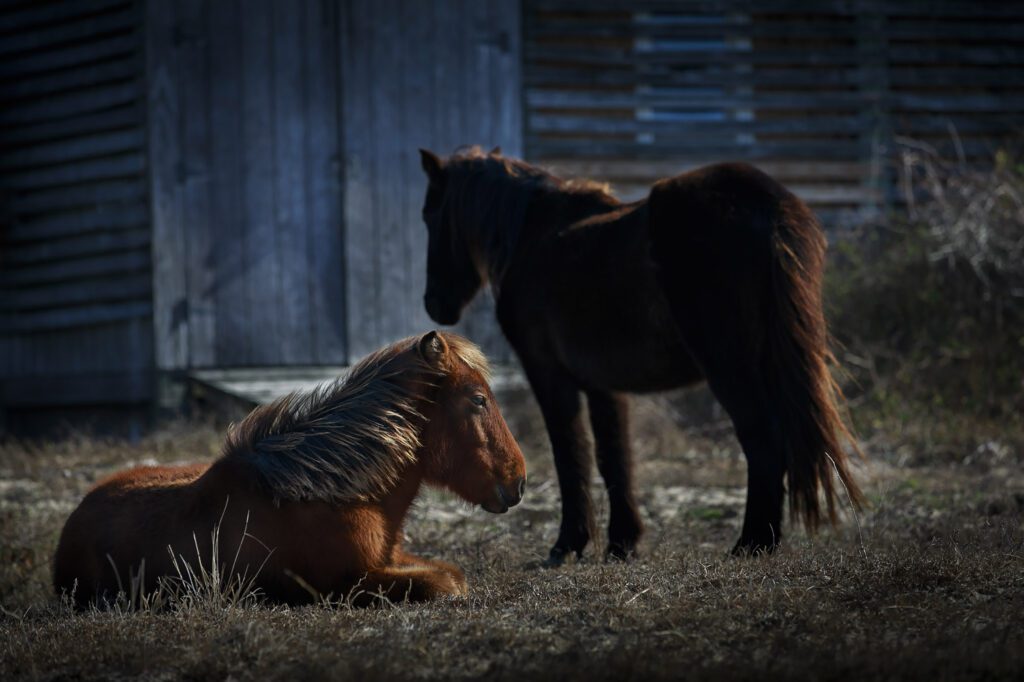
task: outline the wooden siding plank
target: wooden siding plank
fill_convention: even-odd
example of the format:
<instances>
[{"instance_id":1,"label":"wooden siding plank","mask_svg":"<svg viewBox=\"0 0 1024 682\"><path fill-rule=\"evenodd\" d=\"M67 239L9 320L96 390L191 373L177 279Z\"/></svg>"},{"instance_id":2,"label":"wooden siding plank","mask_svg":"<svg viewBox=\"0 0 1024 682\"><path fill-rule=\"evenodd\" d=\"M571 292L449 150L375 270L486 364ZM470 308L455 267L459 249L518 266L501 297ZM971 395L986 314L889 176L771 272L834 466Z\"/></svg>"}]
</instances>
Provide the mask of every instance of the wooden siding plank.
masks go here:
<instances>
[{"instance_id":1,"label":"wooden siding plank","mask_svg":"<svg viewBox=\"0 0 1024 682\"><path fill-rule=\"evenodd\" d=\"M389 17L406 16L403 12L415 12L415 7L403 7L400 0L377 0L371 4L374 20L374 39L369 47L375 83L365 96L369 97L380 134L374 140L375 154L373 188L374 196L375 236L378 264L376 274L377 299L374 311L379 331L377 346L405 336L411 311L408 283L408 252L405 242L407 224L401 192L396 181L401 178L402 158L401 153L405 138L404 118L407 113L402 83L402 68L416 68L407 60L402 31L409 21L392 21Z\"/></svg>"},{"instance_id":2,"label":"wooden siding plank","mask_svg":"<svg viewBox=\"0 0 1024 682\"><path fill-rule=\"evenodd\" d=\"M136 35L126 34L45 52L7 59L0 63L0 80L24 77L47 71L79 65L89 62L135 55L138 50L138 39Z\"/></svg>"},{"instance_id":3,"label":"wooden siding plank","mask_svg":"<svg viewBox=\"0 0 1024 682\"><path fill-rule=\"evenodd\" d=\"M895 14L908 16L1011 17L1024 17L1024 9L1012 3L978 3L967 0L944 0L932 2L921 0L903 1L890 10ZM890 6L881 0L817 0L810 8L806 0L762 0L755 5L758 12L776 14L810 14L826 16L854 16L867 8ZM723 14L730 11L749 10L750 0L638 0L624 6L637 12L685 12L690 15L709 14ZM623 0L531 0L530 7L532 11L555 12L567 12L624 11Z\"/></svg>"},{"instance_id":4,"label":"wooden siding plank","mask_svg":"<svg viewBox=\"0 0 1024 682\"><path fill-rule=\"evenodd\" d=\"M944 64L916 64L912 65L890 64L888 68L890 84L895 87L924 87L933 88L937 86L947 88L952 84L969 83L973 86L992 86L1010 89L1020 88L1024 83L1024 69L997 69Z\"/></svg>"},{"instance_id":5,"label":"wooden siding plank","mask_svg":"<svg viewBox=\"0 0 1024 682\"><path fill-rule=\"evenodd\" d=\"M553 157L563 157L577 154L590 157L613 157L662 158L668 156L714 158L721 160L744 158L752 160L788 158L819 158L823 160L855 160L859 158L860 147L855 140L830 140L783 142L754 141L729 144L707 145L691 137L670 143L638 144L632 139L613 140L587 139L583 145L580 139L548 139L527 135L527 142L533 158L540 160Z\"/></svg>"},{"instance_id":6,"label":"wooden siding plank","mask_svg":"<svg viewBox=\"0 0 1024 682\"><path fill-rule=\"evenodd\" d=\"M79 374L69 376L51 377L30 376L26 377L13 377L0 379L0 404L12 407L52 407L64 405L97 405L142 403L149 400L153 390L151 373L144 371L123 371L119 372Z\"/></svg>"},{"instance_id":7,"label":"wooden siding plank","mask_svg":"<svg viewBox=\"0 0 1024 682\"><path fill-rule=\"evenodd\" d=\"M209 217L211 204L210 188L211 180L210 157L212 131L210 125L211 60L210 37L207 33L209 5L205 0L185 0L177 4L179 29L184 37L178 49L181 109L186 114L180 117L183 171L182 186L182 224L186 232L186 269L187 313L189 321L189 367L211 366L216 363L214 349L216 341L216 302L213 294L217 285L216 265L219 258Z\"/></svg>"},{"instance_id":8,"label":"wooden siding plank","mask_svg":"<svg viewBox=\"0 0 1024 682\"><path fill-rule=\"evenodd\" d=\"M107 254L66 261L59 261L26 268L7 268L0 275L0 282L8 287L66 281L76 279L148 270L150 263L149 253L143 249L121 253Z\"/></svg>"},{"instance_id":9,"label":"wooden siding plank","mask_svg":"<svg viewBox=\"0 0 1024 682\"><path fill-rule=\"evenodd\" d=\"M247 268L241 191L243 141L242 108L242 38L239 22L243 10L241 0L227 0L209 4L209 22L205 28L207 35L217 37L209 42L211 78L209 110L212 134L210 138L210 212L205 218L213 243L211 248L217 259L208 266L214 269L215 335L213 346L214 365L245 364L250 361L252 338L247 307L248 285L245 274Z\"/></svg>"},{"instance_id":10,"label":"wooden siding plank","mask_svg":"<svg viewBox=\"0 0 1024 682\"><path fill-rule=\"evenodd\" d=\"M70 213L61 213L53 215L43 215L31 220L20 219L7 226L5 241L13 245L23 242L32 242L88 233L103 230L114 230L132 228L147 225L150 219L148 207L144 201L135 203L112 206L100 206L87 210Z\"/></svg>"},{"instance_id":11,"label":"wooden siding plank","mask_svg":"<svg viewBox=\"0 0 1024 682\"><path fill-rule=\"evenodd\" d=\"M412 5L407 1L402 11L415 18L405 24L402 39L406 61L400 84L404 109L403 130L396 157L399 173L396 189L402 201L400 229L403 233L405 252L403 256L407 280L404 295L406 307L405 334L419 333L435 326L426 313L422 300L426 285L427 234L421 211L428 181L422 169L418 149L432 147L435 142L435 116L453 112L458 106L442 93L445 87L444 73L438 81L437 69L438 63L449 77L454 73L449 65L439 59L436 37L439 28L433 9ZM435 101L435 106L427 107L425 103Z\"/></svg>"},{"instance_id":12,"label":"wooden siding plank","mask_svg":"<svg viewBox=\"0 0 1024 682\"><path fill-rule=\"evenodd\" d=\"M0 330L5 333L19 333L63 329L114 322L136 318L150 317L152 310L150 301L138 302L126 302L91 305L64 309L24 312L6 316Z\"/></svg>"},{"instance_id":13,"label":"wooden siding plank","mask_svg":"<svg viewBox=\"0 0 1024 682\"><path fill-rule=\"evenodd\" d=\"M829 185L825 186L803 185L787 183L787 189L808 203L816 205L856 205L875 202L881 199L880 193L873 188L856 185ZM647 181L635 184L627 183L612 183L612 188L616 196L626 201L634 201L647 197L651 187L659 178L651 178Z\"/></svg>"},{"instance_id":14,"label":"wooden siding plank","mask_svg":"<svg viewBox=\"0 0 1024 682\"><path fill-rule=\"evenodd\" d=\"M58 151L63 144L73 144L78 136L124 129L136 126L141 118L140 107L136 105L122 107L108 111L38 124L18 128L10 141L10 148L20 150L30 147L44 145L60 140L60 144L56 145Z\"/></svg>"},{"instance_id":15,"label":"wooden siding plank","mask_svg":"<svg viewBox=\"0 0 1024 682\"><path fill-rule=\"evenodd\" d=\"M280 318L282 327L277 350L283 364L307 364L312 361L310 309L310 270L308 258L308 233L304 178L305 168L304 145L305 122L303 115L305 81L301 56L304 42L304 16L309 4L309 0L290 4L272 3L272 23L275 29L272 55L273 83L271 104L274 116L273 179L272 189L274 198L273 222L275 233L280 236L276 250L281 280L281 307L275 314Z\"/></svg>"},{"instance_id":16,"label":"wooden siding plank","mask_svg":"<svg viewBox=\"0 0 1024 682\"><path fill-rule=\"evenodd\" d=\"M124 129L79 137L73 139L30 146L0 154L0 170L20 169L51 165L65 162L139 150L144 142L144 134L137 129Z\"/></svg>"},{"instance_id":17,"label":"wooden siding plank","mask_svg":"<svg viewBox=\"0 0 1024 682\"><path fill-rule=\"evenodd\" d=\"M0 174L0 188L17 191L22 190L38 189L120 178L142 178L146 167L144 158L138 151L116 156L71 163L58 166L4 174Z\"/></svg>"},{"instance_id":18,"label":"wooden siding plank","mask_svg":"<svg viewBox=\"0 0 1024 682\"><path fill-rule=\"evenodd\" d=\"M255 364L279 364L279 347L284 331L280 315L283 304L280 265L277 254L282 236L275 230L274 175L274 136L276 132L272 106L273 52L276 46L271 2L267 0L247 1L241 18L242 54L242 134L245 141L242 160L243 204L246 298L245 311L251 325L250 333L258 330L251 342L249 360Z\"/></svg>"},{"instance_id":19,"label":"wooden siding plank","mask_svg":"<svg viewBox=\"0 0 1024 682\"><path fill-rule=\"evenodd\" d=\"M137 102L139 95L139 85L134 82L126 82L86 89L66 94L51 95L43 99L25 101L5 107L0 113L0 126L14 126L98 111Z\"/></svg>"},{"instance_id":20,"label":"wooden siding plank","mask_svg":"<svg viewBox=\"0 0 1024 682\"><path fill-rule=\"evenodd\" d=\"M304 65L307 82L304 95L304 118L306 122L305 149L306 166L304 187L307 191L307 222L309 229L309 273L314 280L311 288L310 309L313 337L313 361L319 363L337 365L346 361L343 228L341 222L341 170L339 136L340 115L338 60L338 6L330 3L309 2L305 16Z\"/></svg>"},{"instance_id":21,"label":"wooden siding plank","mask_svg":"<svg viewBox=\"0 0 1024 682\"><path fill-rule=\"evenodd\" d=\"M2 303L3 308L10 311L16 311L135 300L144 301L149 299L152 289L151 277L149 272L139 274L117 275L101 280L52 285L8 292Z\"/></svg>"},{"instance_id":22,"label":"wooden siding plank","mask_svg":"<svg viewBox=\"0 0 1024 682\"><path fill-rule=\"evenodd\" d=\"M18 11L0 14L0 34L5 34L26 31L30 29L37 30L39 26L61 21L66 21L104 11L117 9L128 4L125 0L64 0L66 1L49 4L37 4Z\"/></svg>"},{"instance_id":23,"label":"wooden siding plank","mask_svg":"<svg viewBox=\"0 0 1024 682\"><path fill-rule=\"evenodd\" d=\"M345 231L345 280L348 357L352 361L374 350L382 337L376 314L380 302L376 280L378 252L374 208L374 190L376 154L374 142L380 134L369 94L373 87L373 64L370 49L377 36L371 13L372 2L368 0L354 0L342 5L340 15L340 64L342 95L342 128L344 157L344 183L343 208Z\"/></svg>"},{"instance_id":24,"label":"wooden siding plank","mask_svg":"<svg viewBox=\"0 0 1024 682\"><path fill-rule=\"evenodd\" d=\"M854 135L863 129L864 123L859 113L845 116L816 116L809 119L804 111L792 118L712 121L665 121L587 116L557 113L541 113L531 114L528 119L531 130L537 133L615 133L638 134L643 132L658 133L716 134L732 136L741 133L759 134L772 133L794 133L813 134L830 133L846 135Z\"/></svg>"},{"instance_id":25,"label":"wooden siding plank","mask_svg":"<svg viewBox=\"0 0 1024 682\"><path fill-rule=\"evenodd\" d=\"M783 110L792 111L810 108L835 110L840 109L859 110L867 99L862 92L827 92L743 95L739 96L711 96L699 93L688 94L671 91L660 92L656 90L640 93L623 93L611 91L593 91L540 89L526 89L526 105L532 108L545 108L588 109L597 111L610 109L631 110L637 107L687 108L700 110L729 109Z\"/></svg>"},{"instance_id":26,"label":"wooden siding plank","mask_svg":"<svg viewBox=\"0 0 1024 682\"><path fill-rule=\"evenodd\" d=\"M31 31L22 31L4 37L0 44L0 56L32 51L67 43L85 40L94 40L97 35L134 30L136 23L136 13L129 4L122 7L116 7L111 11L83 18L73 22L64 22Z\"/></svg>"},{"instance_id":27,"label":"wooden siding plank","mask_svg":"<svg viewBox=\"0 0 1024 682\"><path fill-rule=\"evenodd\" d=\"M133 60L116 60L87 65L80 68L68 69L28 79L0 83L0 99L6 100L10 105L15 100L56 94L117 81L129 80L138 76L138 69Z\"/></svg>"},{"instance_id":28,"label":"wooden siding plank","mask_svg":"<svg viewBox=\"0 0 1024 682\"><path fill-rule=\"evenodd\" d=\"M533 44L528 41L524 48L527 60L567 65L572 64L599 67L613 67L628 63L637 63L645 66L672 64L689 67L703 67L711 60L721 65L790 66L795 64L808 63L830 68L857 65L857 54L854 48L779 48L751 51L730 46L724 46L714 50L698 49L669 49L669 45L662 46L654 45L657 49L637 50L630 46L600 48L558 45L554 46Z\"/></svg>"},{"instance_id":29,"label":"wooden siding plank","mask_svg":"<svg viewBox=\"0 0 1024 682\"><path fill-rule=\"evenodd\" d=\"M642 85L661 87L693 87L706 89L710 86L724 87L751 84L750 73L739 72L715 63L710 63L697 68L682 70L672 69L670 65L631 65L621 64L616 67L569 66L537 64L530 66L523 75L525 86L530 87L552 87L571 85L582 87L632 87ZM860 81L859 70L851 68L818 69L779 66L758 68L756 83L758 88L799 87L809 86L838 88L856 86Z\"/></svg>"},{"instance_id":30,"label":"wooden siding plank","mask_svg":"<svg viewBox=\"0 0 1024 682\"><path fill-rule=\"evenodd\" d=\"M184 216L179 175L182 169L180 117L182 104L178 87L181 75L175 38L177 34L177 4L156 0L146 0L146 34L148 122L149 185L152 232L153 320L156 366L163 371L178 370L188 367L189 347L189 318L187 314L186 255Z\"/></svg>"},{"instance_id":31,"label":"wooden siding plank","mask_svg":"<svg viewBox=\"0 0 1024 682\"><path fill-rule=\"evenodd\" d=\"M714 161L710 159L662 160L637 161L629 158L599 159L567 158L549 158L542 163L560 177L582 177L600 181L622 179L658 179L693 170ZM765 172L781 179L806 178L820 178L828 180L859 177L867 168L860 162L836 162L792 160L766 162L757 165Z\"/></svg>"},{"instance_id":32,"label":"wooden siding plank","mask_svg":"<svg viewBox=\"0 0 1024 682\"><path fill-rule=\"evenodd\" d=\"M49 189L8 197L8 209L22 216L50 213L59 210L78 208L89 209L107 204L134 203L145 198L145 189L141 181L129 180L116 180L99 182L67 188Z\"/></svg>"},{"instance_id":33,"label":"wooden siding plank","mask_svg":"<svg viewBox=\"0 0 1024 682\"><path fill-rule=\"evenodd\" d=\"M142 247L148 247L150 243L149 229L137 228L130 230L93 234L65 239L52 239L16 246L9 247L4 255L5 266L21 266L29 264L71 258L79 258L117 251L132 250Z\"/></svg>"}]
</instances>

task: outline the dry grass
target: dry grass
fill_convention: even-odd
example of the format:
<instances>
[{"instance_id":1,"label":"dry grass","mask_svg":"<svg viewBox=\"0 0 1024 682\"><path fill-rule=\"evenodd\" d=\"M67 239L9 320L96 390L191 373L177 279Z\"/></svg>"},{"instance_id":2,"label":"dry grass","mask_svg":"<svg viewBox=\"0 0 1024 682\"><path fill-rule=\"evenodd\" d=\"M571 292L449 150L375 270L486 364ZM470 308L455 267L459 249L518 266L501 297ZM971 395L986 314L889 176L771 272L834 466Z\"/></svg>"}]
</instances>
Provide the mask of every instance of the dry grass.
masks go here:
<instances>
[{"instance_id":1,"label":"dry grass","mask_svg":"<svg viewBox=\"0 0 1024 682\"><path fill-rule=\"evenodd\" d=\"M727 424L700 390L668 397L638 399L636 407L641 497L648 527L644 558L631 564L606 564L593 557L556 571L538 568L557 529L557 487L535 408L526 398L505 399L509 420L531 461L531 484L525 503L506 516L491 516L434 491L426 494L412 514L408 529L413 550L459 562L470 580L470 596L427 605L355 610L336 605L294 609L190 598L162 611L73 613L49 594L48 566L62 521L95 479L130 463L208 458L215 454L219 437L213 428L171 427L134 446L83 438L35 447L9 445L0 450L0 679L87 679L133 678L204 679L383 678L462 679L582 678L609 679L691 677L837 679L945 679L1018 678L1024 668L1024 486L1020 451L997 448L938 466L906 466L881 434L870 440L872 462L860 470L873 504L860 519L813 539L796 530L778 556L742 561L725 556L738 531L742 511L744 466ZM977 436L1001 443L1002 433Z\"/></svg>"}]
</instances>

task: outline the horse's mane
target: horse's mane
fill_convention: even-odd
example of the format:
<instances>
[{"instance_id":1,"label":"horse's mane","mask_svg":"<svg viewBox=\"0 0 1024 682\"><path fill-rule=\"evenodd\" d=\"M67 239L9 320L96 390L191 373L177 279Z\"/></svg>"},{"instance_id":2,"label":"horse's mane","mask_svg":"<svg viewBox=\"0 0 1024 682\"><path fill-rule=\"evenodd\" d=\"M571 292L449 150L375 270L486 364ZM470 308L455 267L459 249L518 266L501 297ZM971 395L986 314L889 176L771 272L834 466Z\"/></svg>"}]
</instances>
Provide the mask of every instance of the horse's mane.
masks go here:
<instances>
[{"instance_id":1,"label":"horse's mane","mask_svg":"<svg viewBox=\"0 0 1024 682\"><path fill-rule=\"evenodd\" d=\"M546 170L521 160L502 156L498 152L486 153L478 146L458 148L445 162L446 187L443 210L447 220L452 221L452 237L466 239L474 251L485 258L491 284L499 283L515 248L529 204L539 191L591 198L602 204L618 203L607 184L583 179L562 179Z\"/></svg>"},{"instance_id":2,"label":"horse's mane","mask_svg":"<svg viewBox=\"0 0 1024 682\"><path fill-rule=\"evenodd\" d=\"M413 348L419 337L409 337L374 352L355 364L345 376L306 392L294 392L269 404L258 407L229 431L222 454L251 466L274 500L321 501L334 504L378 500L397 484L404 469L415 461L424 419L416 407L447 373L428 364ZM488 361L476 345L453 333L440 333L455 356L488 378Z\"/></svg>"}]
</instances>

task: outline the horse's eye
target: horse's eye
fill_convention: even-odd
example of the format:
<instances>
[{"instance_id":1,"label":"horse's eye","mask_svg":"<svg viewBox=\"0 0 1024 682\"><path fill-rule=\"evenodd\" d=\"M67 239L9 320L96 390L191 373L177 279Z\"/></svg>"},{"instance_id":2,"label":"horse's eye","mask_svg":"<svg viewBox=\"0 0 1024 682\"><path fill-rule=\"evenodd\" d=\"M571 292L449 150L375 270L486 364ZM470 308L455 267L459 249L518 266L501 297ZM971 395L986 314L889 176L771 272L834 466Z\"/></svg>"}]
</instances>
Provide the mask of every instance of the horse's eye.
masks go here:
<instances>
[{"instance_id":1,"label":"horse's eye","mask_svg":"<svg viewBox=\"0 0 1024 682\"><path fill-rule=\"evenodd\" d=\"M475 406L479 407L483 407L486 403L486 397L481 394L476 394L471 397L471 401Z\"/></svg>"}]
</instances>

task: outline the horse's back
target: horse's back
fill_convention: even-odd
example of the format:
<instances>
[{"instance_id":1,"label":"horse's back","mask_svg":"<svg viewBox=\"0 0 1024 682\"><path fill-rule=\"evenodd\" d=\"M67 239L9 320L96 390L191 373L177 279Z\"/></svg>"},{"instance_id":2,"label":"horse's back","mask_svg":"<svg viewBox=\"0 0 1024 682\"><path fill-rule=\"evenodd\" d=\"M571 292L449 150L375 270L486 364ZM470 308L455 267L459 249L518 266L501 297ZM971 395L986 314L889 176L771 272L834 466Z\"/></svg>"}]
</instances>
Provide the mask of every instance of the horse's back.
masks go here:
<instances>
[{"instance_id":1,"label":"horse's back","mask_svg":"<svg viewBox=\"0 0 1024 682\"><path fill-rule=\"evenodd\" d=\"M748 254L759 257L764 255L774 228L784 213L803 203L776 180L751 164L733 162L709 165L659 181L652 188L648 197L650 231L654 256L688 248L696 258L708 258L708 250L727 251L735 258Z\"/></svg>"},{"instance_id":2,"label":"horse's back","mask_svg":"<svg viewBox=\"0 0 1024 682\"><path fill-rule=\"evenodd\" d=\"M124 493L134 490L141 490L160 487L171 487L189 484L193 482L209 468L209 464L192 464L177 466L141 466L116 472L98 482L88 494L87 498L91 496L103 497L114 494Z\"/></svg>"},{"instance_id":3,"label":"horse's back","mask_svg":"<svg viewBox=\"0 0 1024 682\"><path fill-rule=\"evenodd\" d=\"M704 166L660 180L653 185L650 196L681 193L693 198L699 198L712 202L726 198L758 202L773 201L777 202L794 196L785 186L763 171L751 164L743 162L723 162Z\"/></svg>"}]
</instances>

